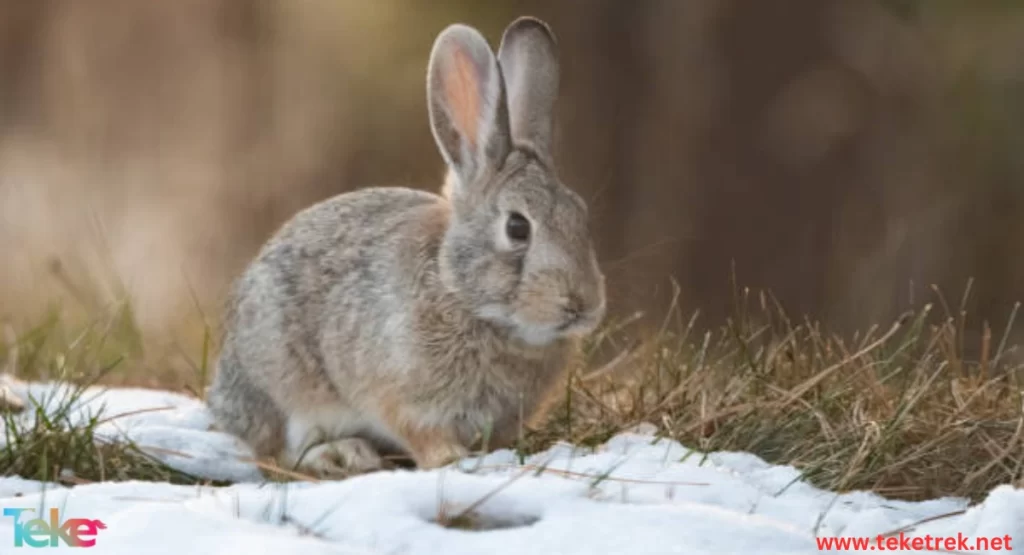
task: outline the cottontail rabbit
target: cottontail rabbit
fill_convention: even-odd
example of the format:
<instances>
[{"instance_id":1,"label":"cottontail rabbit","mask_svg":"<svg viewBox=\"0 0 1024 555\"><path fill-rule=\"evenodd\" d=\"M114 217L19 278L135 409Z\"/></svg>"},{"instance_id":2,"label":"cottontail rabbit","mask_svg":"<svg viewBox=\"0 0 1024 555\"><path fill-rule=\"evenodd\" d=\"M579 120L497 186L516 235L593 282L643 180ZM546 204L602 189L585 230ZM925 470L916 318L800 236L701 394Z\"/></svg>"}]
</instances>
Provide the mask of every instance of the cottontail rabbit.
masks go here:
<instances>
[{"instance_id":1,"label":"cottontail rabbit","mask_svg":"<svg viewBox=\"0 0 1024 555\"><path fill-rule=\"evenodd\" d=\"M483 441L492 448L512 443L525 420L538 416L584 335L595 329L605 312L604 282L589 235L585 201L558 181L552 162L552 117L560 78L555 39L545 22L523 16L505 30L497 58L479 31L458 23L445 29L434 42L427 73L427 99L431 129L448 170L443 196L406 188L368 188L336 196L302 211L276 233L236 283L228 306L224 345L207 401L220 427L243 438L258 454L324 478L380 468L383 454L402 453L423 469L446 465Z\"/></svg>"}]
</instances>

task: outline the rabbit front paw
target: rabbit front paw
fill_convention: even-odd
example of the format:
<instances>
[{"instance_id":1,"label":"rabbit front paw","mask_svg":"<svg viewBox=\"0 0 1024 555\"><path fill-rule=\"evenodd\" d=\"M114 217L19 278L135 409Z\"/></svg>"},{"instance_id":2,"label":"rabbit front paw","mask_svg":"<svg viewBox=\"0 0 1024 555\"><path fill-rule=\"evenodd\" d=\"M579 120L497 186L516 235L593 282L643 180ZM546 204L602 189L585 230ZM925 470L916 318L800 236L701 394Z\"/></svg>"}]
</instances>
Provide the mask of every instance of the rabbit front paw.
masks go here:
<instances>
[{"instance_id":1,"label":"rabbit front paw","mask_svg":"<svg viewBox=\"0 0 1024 555\"><path fill-rule=\"evenodd\" d=\"M373 446L367 441L361 438L342 438L316 445L310 448L299 463L298 470L309 473L318 478L327 479L337 479L381 469L383 465L382 458Z\"/></svg>"}]
</instances>

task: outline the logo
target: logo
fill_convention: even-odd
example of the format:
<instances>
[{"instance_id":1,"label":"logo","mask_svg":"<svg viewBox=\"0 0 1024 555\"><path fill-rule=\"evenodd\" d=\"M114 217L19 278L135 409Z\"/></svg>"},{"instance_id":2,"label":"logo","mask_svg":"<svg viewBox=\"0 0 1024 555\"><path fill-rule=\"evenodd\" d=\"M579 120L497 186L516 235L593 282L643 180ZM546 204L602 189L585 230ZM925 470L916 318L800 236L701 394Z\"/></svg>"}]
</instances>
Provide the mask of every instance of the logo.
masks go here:
<instances>
[{"instance_id":1,"label":"logo","mask_svg":"<svg viewBox=\"0 0 1024 555\"><path fill-rule=\"evenodd\" d=\"M49 509L49 522L40 518L29 520L23 523L19 523L19 517L24 512L35 512L35 509L19 508L4 508L3 513L4 517L13 517L14 529L14 547L21 547L26 546L35 548L48 547L59 547L61 542L71 547L93 547L96 543L95 537L99 531L107 528L101 520L76 518L61 523L58 508Z\"/></svg>"}]
</instances>

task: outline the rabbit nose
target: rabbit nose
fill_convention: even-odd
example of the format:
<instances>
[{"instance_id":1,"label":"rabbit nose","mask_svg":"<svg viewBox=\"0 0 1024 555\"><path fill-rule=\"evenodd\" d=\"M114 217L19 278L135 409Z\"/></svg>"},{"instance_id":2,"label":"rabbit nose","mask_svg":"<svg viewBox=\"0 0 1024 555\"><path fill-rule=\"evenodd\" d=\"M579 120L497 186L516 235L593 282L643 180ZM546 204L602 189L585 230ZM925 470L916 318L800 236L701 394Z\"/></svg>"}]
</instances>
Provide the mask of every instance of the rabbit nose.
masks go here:
<instances>
[{"instance_id":1,"label":"rabbit nose","mask_svg":"<svg viewBox=\"0 0 1024 555\"><path fill-rule=\"evenodd\" d=\"M584 304L582 299L579 295L573 294L569 294L561 308L563 318L562 322L558 326L560 330L567 330L581 320L584 314Z\"/></svg>"},{"instance_id":2,"label":"rabbit nose","mask_svg":"<svg viewBox=\"0 0 1024 555\"><path fill-rule=\"evenodd\" d=\"M561 307L564 318L563 327L567 327L572 325L579 321L585 314L585 304L582 297L577 294L568 294L565 302Z\"/></svg>"}]
</instances>

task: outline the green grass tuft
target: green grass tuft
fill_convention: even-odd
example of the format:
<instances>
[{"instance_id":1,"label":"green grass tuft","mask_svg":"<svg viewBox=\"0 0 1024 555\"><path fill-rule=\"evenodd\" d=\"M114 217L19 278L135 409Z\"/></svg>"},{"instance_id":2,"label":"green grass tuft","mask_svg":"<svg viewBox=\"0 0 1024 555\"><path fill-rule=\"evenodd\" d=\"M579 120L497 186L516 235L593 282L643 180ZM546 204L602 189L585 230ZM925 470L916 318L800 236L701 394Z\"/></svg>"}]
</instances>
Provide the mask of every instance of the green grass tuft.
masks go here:
<instances>
[{"instance_id":1,"label":"green grass tuft","mask_svg":"<svg viewBox=\"0 0 1024 555\"><path fill-rule=\"evenodd\" d=\"M72 484L111 480L147 480L186 484L208 483L203 480L171 468L126 439L103 437L97 434L98 427L108 421L100 410L85 416L75 409L97 392L91 386L115 376L126 357L138 356L140 347L128 310L119 303L103 318L72 333L53 310L41 324L30 328L0 350L12 374L29 379L51 381L60 385L51 389L45 398L32 398L21 412L0 411L0 475L15 475L34 480Z\"/></svg>"}]
</instances>

